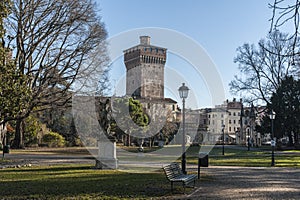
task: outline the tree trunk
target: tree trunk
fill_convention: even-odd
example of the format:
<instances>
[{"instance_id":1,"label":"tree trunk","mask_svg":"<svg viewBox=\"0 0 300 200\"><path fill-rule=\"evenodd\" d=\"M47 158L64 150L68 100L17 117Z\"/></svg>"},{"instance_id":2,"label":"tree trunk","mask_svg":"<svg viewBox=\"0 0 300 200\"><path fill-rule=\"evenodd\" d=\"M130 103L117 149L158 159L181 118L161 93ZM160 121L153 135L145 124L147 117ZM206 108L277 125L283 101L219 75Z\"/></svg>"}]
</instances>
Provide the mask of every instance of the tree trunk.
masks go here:
<instances>
[{"instance_id":1,"label":"tree trunk","mask_svg":"<svg viewBox=\"0 0 300 200\"><path fill-rule=\"evenodd\" d=\"M2 126L2 134L0 131L0 135L2 138L2 143L3 149L4 147L7 143L6 142L6 137L7 131L5 127L6 125L6 123L4 123L0 126Z\"/></svg>"},{"instance_id":2,"label":"tree trunk","mask_svg":"<svg viewBox=\"0 0 300 200\"><path fill-rule=\"evenodd\" d=\"M298 147L299 145L299 135L298 131L294 131L294 136L295 146Z\"/></svg>"},{"instance_id":3,"label":"tree trunk","mask_svg":"<svg viewBox=\"0 0 300 200\"><path fill-rule=\"evenodd\" d=\"M291 131L288 135L289 139L288 146L293 146L293 137L291 133Z\"/></svg>"},{"instance_id":4,"label":"tree trunk","mask_svg":"<svg viewBox=\"0 0 300 200\"><path fill-rule=\"evenodd\" d=\"M23 120L20 120L20 119L16 121L15 137L13 143L13 148L19 149L24 148L23 133L23 125L22 127Z\"/></svg>"},{"instance_id":5,"label":"tree trunk","mask_svg":"<svg viewBox=\"0 0 300 200\"><path fill-rule=\"evenodd\" d=\"M129 134L125 136L127 136L127 146L131 146L131 139Z\"/></svg>"}]
</instances>

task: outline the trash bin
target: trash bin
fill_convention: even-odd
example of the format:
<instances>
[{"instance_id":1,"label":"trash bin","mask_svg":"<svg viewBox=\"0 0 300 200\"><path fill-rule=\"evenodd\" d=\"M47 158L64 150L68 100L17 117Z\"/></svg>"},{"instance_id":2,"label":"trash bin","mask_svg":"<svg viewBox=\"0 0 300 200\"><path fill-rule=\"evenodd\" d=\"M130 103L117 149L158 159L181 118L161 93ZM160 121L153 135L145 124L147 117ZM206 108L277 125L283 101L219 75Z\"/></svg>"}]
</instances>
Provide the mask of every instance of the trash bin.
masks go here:
<instances>
[{"instance_id":1,"label":"trash bin","mask_svg":"<svg viewBox=\"0 0 300 200\"><path fill-rule=\"evenodd\" d=\"M208 153L199 153L199 168L200 166L203 167L208 167L209 164L207 163L209 162Z\"/></svg>"},{"instance_id":2,"label":"trash bin","mask_svg":"<svg viewBox=\"0 0 300 200\"><path fill-rule=\"evenodd\" d=\"M200 152L199 154L198 161L198 179L200 179L200 167L208 167L209 164L207 163L209 162L208 157L208 153L204 152Z\"/></svg>"},{"instance_id":3,"label":"trash bin","mask_svg":"<svg viewBox=\"0 0 300 200\"><path fill-rule=\"evenodd\" d=\"M3 149L3 153L9 153L10 151L10 145L5 145Z\"/></svg>"}]
</instances>

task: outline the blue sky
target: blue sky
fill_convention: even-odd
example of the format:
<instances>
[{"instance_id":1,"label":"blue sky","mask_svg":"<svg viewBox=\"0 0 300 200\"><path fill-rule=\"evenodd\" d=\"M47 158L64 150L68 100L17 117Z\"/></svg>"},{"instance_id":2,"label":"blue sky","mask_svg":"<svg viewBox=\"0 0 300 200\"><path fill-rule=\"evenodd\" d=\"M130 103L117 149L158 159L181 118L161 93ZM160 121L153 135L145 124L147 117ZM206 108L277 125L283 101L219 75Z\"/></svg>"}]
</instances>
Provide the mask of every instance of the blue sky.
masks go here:
<instances>
[{"instance_id":1,"label":"blue sky","mask_svg":"<svg viewBox=\"0 0 300 200\"><path fill-rule=\"evenodd\" d=\"M269 20L272 15L272 10L268 8L268 3L272 3L274 0L189 0L185 1L181 0L153 0L149 1L137 0L98 0L99 11L108 32L108 36L112 37L126 31L139 28L150 27L156 27L169 29L180 32L193 40L201 46L206 52L214 63L221 77L225 91L225 99L240 98L240 96L230 94L228 84L232 80L235 74L239 74L238 67L233 61L236 54L236 49L244 43L256 43L267 35L270 28L270 24ZM196 97L196 103L190 102L189 107L212 107L214 102L210 100L209 92L202 80L192 75L190 70L179 71L181 67L190 65L184 60L175 55L169 54L167 64L172 70L173 68L181 73L186 73L184 76L189 78L189 87L193 90ZM122 62L122 58L119 58L113 65L111 73L111 79L115 81L125 72L125 67ZM179 101L177 94L166 91L166 95ZM136 38L136 45L140 40Z\"/></svg>"}]
</instances>

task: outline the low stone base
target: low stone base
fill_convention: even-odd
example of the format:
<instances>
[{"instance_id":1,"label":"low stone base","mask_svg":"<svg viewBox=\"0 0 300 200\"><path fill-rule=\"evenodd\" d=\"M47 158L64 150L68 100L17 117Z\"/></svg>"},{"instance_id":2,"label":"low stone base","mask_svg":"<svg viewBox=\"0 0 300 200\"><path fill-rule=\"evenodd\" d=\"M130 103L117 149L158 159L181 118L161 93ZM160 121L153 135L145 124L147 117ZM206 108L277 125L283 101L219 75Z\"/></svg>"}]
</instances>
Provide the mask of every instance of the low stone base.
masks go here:
<instances>
[{"instance_id":1,"label":"low stone base","mask_svg":"<svg viewBox=\"0 0 300 200\"><path fill-rule=\"evenodd\" d=\"M113 158L97 158L96 161L95 168L98 169L117 169L118 167L118 160Z\"/></svg>"}]
</instances>

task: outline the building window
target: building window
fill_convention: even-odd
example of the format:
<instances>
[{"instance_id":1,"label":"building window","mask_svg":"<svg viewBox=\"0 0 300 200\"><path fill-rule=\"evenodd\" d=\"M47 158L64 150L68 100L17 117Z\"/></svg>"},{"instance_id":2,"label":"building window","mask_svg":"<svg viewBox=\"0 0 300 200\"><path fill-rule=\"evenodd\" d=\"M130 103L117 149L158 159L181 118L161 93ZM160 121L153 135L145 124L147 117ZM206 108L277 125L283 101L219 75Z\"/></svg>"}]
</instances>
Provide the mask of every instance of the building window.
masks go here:
<instances>
[{"instance_id":1,"label":"building window","mask_svg":"<svg viewBox=\"0 0 300 200\"><path fill-rule=\"evenodd\" d=\"M236 116L236 113L234 111L233 116Z\"/></svg>"},{"instance_id":2,"label":"building window","mask_svg":"<svg viewBox=\"0 0 300 200\"><path fill-rule=\"evenodd\" d=\"M228 115L231 116L231 112L228 112Z\"/></svg>"},{"instance_id":3,"label":"building window","mask_svg":"<svg viewBox=\"0 0 300 200\"><path fill-rule=\"evenodd\" d=\"M236 124L236 120L234 120L233 123Z\"/></svg>"},{"instance_id":4,"label":"building window","mask_svg":"<svg viewBox=\"0 0 300 200\"><path fill-rule=\"evenodd\" d=\"M229 120L229 124L231 124L231 120Z\"/></svg>"},{"instance_id":5,"label":"building window","mask_svg":"<svg viewBox=\"0 0 300 200\"><path fill-rule=\"evenodd\" d=\"M229 132L231 132L231 127L229 127Z\"/></svg>"}]
</instances>

